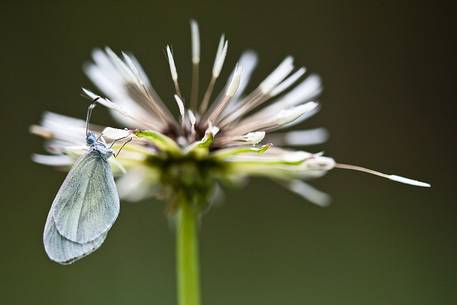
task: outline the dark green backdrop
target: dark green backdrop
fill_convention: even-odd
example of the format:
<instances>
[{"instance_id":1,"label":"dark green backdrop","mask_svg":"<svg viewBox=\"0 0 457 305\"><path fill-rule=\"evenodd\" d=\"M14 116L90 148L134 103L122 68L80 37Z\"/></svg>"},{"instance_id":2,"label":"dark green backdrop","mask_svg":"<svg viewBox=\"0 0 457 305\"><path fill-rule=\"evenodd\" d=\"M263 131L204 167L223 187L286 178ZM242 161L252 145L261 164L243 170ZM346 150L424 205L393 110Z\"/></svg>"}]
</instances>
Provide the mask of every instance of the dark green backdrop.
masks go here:
<instances>
[{"instance_id":1,"label":"dark green backdrop","mask_svg":"<svg viewBox=\"0 0 457 305\"><path fill-rule=\"evenodd\" d=\"M191 3L115 1L108 2L78 1L71 4L60 1L3 1L1 5L1 128L3 136L1 152L1 200L0 303L6 305L175 304L174 259L174 236L164 215L164 204L154 201L123 205L122 212L107 241L97 253L71 266L63 267L50 262L45 255L41 239L45 218L54 195L65 175L31 162L30 153L42 151L41 140L28 134L28 126L39 121L41 113L46 110L82 117L88 103L79 96L81 86L93 87L82 73L81 64L89 58L92 47L109 45L117 50L130 50L141 60L160 94L171 101L172 86L164 54L165 43L172 43L179 69L186 80L190 74L190 44L188 19L195 16L201 27L204 82L208 77L219 34L224 31L230 42L227 65L233 65L242 49L252 48L258 51L261 63L254 77L257 82L287 54L295 55L296 62L321 75L325 86L322 111L305 124L310 127L326 126L332 134L329 143L308 149L315 152L323 150L340 161L353 163L432 182L432 189L413 188L361 174L335 170L314 184L333 195L333 206L323 209L307 203L271 182L255 180L248 187L226 193L225 203L212 209L202 223L201 245L203 298L206 305L292 305L300 304L378 305L457 305L456 164L455 91L455 15L450 6L434 2L426 6L417 1L366 2L344 1L263 1L253 2L233 0ZM99 110L93 119L106 125L111 122L107 112Z\"/></svg>"}]
</instances>

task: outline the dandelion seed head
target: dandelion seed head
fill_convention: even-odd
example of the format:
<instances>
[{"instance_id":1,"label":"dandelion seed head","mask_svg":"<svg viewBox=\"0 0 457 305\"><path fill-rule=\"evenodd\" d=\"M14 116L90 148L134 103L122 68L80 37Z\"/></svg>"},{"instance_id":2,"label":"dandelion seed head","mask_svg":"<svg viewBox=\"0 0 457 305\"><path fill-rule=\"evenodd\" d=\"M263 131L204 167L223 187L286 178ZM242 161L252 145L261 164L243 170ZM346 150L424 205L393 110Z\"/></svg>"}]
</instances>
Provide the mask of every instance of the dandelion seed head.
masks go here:
<instances>
[{"instance_id":1,"label":"dandelion seed head","mask_svg":"<svg viewBox=\"0 0 457 305\"><path fill-rule=\"evenodd\" d=\"M251 176L259 176L271 178L300 196L321 206L328 205L330 197L302 180L319 177L336 167L362 171L395 181L416 186L429 187L427 183L395 175L389 175L355 166L336 163L332 157L300 150L291 150L299 146L321 144L328 138L327 130L320 128L307 130L281 131L300 124L318 112L320 105L317 99L322 90L321 78L315 74L306 75L306 68L295 69L293 56L288 56L250 92L246 92L251 76L257 65L257 55L252 51L247 51L242 54L221 92L213 95L216 81L220 76L228 53L228 42L223 34L219 41L210 75L210 82L203 96L199 97L199 65L201 58L201 47L199 27L196 21L191 20L191 61L193 65L192 92L189 97L179 89L178 74L171 48L166 46L166 54L171 76L176 92L170 94L163 100L157 93L139 62L131 53L123 52L119 55L110 48L96 49L92 52L92 61L84 65L84 72L99 90L100 95L84 88L83 93L109 109L120 128L107 127L91 124L90 128L97 136L102 135L116 152L122 145L112 140L130 136L131 140L123 149L117 160L110 163L117 169L119 194L125 199L134 201L155 195L165 198L173 195L178 188L190 192L197 192L209 197L213 188L226 181L240 181ZM40 125L31 126L31 132L45 138L45 148L51 155L34 155L33 160L38 163L59 167L68 167L87 147L85 141L85 124L83 120L46 112ZM174 116L164 101L177 104L180 116Z\"/></svg>"}]
</instances>

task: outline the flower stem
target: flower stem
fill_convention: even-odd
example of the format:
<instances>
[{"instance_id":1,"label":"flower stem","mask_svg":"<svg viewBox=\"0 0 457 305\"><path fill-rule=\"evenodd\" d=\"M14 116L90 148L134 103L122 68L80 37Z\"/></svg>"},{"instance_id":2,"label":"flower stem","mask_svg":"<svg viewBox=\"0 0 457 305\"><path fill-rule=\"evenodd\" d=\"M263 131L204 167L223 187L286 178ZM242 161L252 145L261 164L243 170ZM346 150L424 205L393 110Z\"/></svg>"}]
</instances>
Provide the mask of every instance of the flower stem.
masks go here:
<instances>
[{"instance_id":1,"label":"flower stem","mask_svg":"<svg viewBox=\"0 0 457 305\"><path fill-rule=\"evenodd\" d=\"M179 204L177 218L177 235L176 246L177 272L178 294L178 305L200 305L199 269L198 248L198 237L197 226L198 212L187 200L181 200Z\"/></svg>"}]
</instances>

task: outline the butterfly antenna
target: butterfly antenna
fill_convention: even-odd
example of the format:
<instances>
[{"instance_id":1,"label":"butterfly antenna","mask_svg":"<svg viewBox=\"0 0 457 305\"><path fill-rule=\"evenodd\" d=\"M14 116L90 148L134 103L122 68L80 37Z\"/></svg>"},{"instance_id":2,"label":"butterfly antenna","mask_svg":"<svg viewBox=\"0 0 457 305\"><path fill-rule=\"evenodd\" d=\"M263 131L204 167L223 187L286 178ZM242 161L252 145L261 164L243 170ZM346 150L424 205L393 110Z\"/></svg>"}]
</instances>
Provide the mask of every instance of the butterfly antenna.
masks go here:
<instances>
[{"instance_id":1,"label":"butterfly antenna","mask_svg":"<svg viewBox=\"0 0 457 305\"><path fill-rule=\"evenodd\" d=\"M89 124L93 109L94 109L97 104L97 100L98 101L100 97L96 97L89 106L87 111L86 122L85 130L86 132L86 136L88 136L89 132Z\"/></svg>"}]
</instances>

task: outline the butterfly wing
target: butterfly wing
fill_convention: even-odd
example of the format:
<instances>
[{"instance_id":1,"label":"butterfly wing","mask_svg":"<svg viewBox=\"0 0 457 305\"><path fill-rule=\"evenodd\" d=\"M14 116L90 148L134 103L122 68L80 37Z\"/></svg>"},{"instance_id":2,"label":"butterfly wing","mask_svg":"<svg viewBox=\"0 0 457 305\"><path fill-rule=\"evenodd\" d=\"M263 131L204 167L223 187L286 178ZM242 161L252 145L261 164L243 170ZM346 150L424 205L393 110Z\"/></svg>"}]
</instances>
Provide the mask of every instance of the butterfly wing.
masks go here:
<instances>
[{"instance_id":1,"label":"butterfly wing","mask_svg":"<svg viewBox=\"0 0 457 305\"><path fill-rule=\"evenodd\" d=\"M119 202L119 198L109 163L95 150L83 156L78 159L68 174L57 194L52 205L53 218L57 231L64 237L69 240L77 243L84 244L97 239L109 230L118 216L120 207Z\"/></svg>"},{"instance_id":2,"label":"butterfly wing","mask_svg":"<svg viewBox=\"0 0 457 305\"><path fill-rule=\"evenodd\" d=\"M98 249L105 240L107 233L103 233L101 236L90 242L81 244L73 242L67 239L60 234L56 227L53 216L53 210L52 208L48 215L43 235L43 239L45 250L49 258L54 261L61 264L70 264L82 258Z\"/></svg>"}]
</instances>

